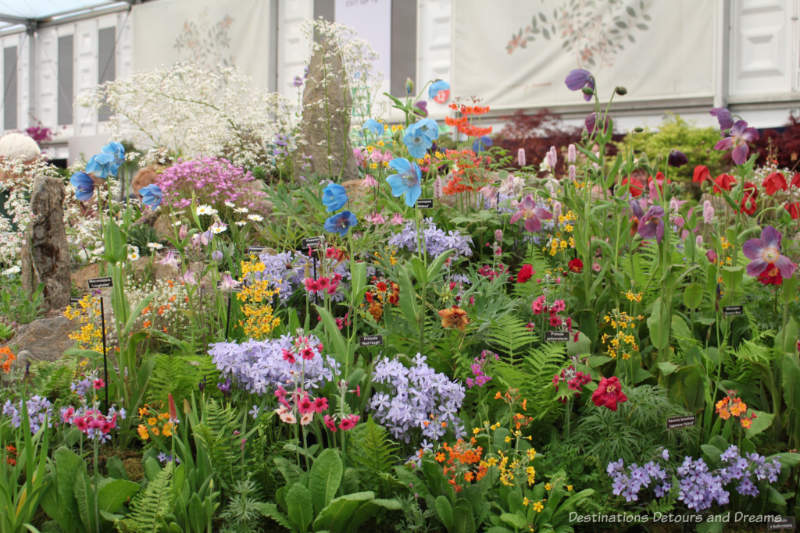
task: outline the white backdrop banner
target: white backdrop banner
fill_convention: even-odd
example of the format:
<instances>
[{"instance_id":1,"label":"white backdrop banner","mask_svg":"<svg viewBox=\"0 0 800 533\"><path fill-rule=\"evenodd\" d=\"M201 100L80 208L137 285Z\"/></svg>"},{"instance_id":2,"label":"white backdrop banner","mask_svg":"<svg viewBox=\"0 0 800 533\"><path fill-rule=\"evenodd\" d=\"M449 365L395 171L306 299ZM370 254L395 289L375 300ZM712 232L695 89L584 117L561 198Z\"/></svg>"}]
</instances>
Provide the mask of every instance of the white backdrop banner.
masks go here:
<instances>
[{"instance_id":1,"label":"white backdrop banner","mask_svg":"<svg viewBox=\"0 0 800 533\"><path fill-rule=\"evenodd\" d=\"M252 77L255 85L261 88L269 88L269 59L274 52L271 48L270 2L263 0L159 0L133 5L134 71L140 72L175 63L179 59L201 59L212 68L217 64L233 64L242 72Z\"/></svg>"},{"instance_id":2,"label":"white backdrop banner","mask_svg":"<svg viewBox=\"0 0 800 533\"><path fill-rule=\"evenodd\" d=\"M614 86L621 85L629 89L625 100L635 100L707 96L713 95L714 49L713 45L714 7L717 2L690 0L498 0L492 4L478 0L454 0L454 45L453 92L458 95L479 97L494 108L506 109L582 103L579 94L568 91L564 83L565 76L574 68L585 68L595 75L602 100L608 99Z\"/></svg>"}]
</instances>

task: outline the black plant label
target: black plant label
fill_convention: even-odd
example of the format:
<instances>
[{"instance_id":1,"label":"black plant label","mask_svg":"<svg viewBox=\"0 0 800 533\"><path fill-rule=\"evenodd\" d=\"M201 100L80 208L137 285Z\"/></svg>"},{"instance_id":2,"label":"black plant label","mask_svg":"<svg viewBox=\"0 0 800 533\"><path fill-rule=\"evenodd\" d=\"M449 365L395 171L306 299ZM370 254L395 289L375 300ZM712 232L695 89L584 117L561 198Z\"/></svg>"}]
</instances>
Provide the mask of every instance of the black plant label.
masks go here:
<instances>
[{"instance_id":1,"label":"black plant label","mask_svg":"<svg viewBox=\"0 0 800 533\"><path fill-rule=\"evenodd\" d=\"M113 287L113 282L111 277L103 277L99 278L95 278L89 279L87 283L89 289L93 289L108 288Z\"/></svg>"}]
</instances>

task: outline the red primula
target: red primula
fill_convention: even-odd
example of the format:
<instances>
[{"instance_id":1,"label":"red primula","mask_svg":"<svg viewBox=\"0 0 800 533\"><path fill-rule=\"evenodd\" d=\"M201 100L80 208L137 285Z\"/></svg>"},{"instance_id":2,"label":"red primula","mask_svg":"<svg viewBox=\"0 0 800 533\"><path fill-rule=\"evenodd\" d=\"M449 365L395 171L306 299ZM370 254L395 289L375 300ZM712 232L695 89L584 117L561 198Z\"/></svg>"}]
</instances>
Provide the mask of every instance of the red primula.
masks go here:
<instances>
[{"instance_id":1,"label":"red primula","mask_svg":"<svg viewBox=\"0 0 800 533\"><path fill-rule=\"evenodd\" d=\"M776 171L768 175L763 182L763 185L766 193L771 196L775 194L778 190L787 190L788 186L785 178L783 174Z\"/></svg>"},{"instance_id":2,"label":"red primula","mask_svg":"<svg viewBox=\"0 0 800 533\"><path fill-rule=\"evenodd\" d=\"M627 397L621 390L621 384L619 380L615 375L610 378L602 378L597 388L592 395L592 402L599 407L603 406L615 411L617 410L617 404L622 403L627 401Z\"/></svg>"}]
</instances>

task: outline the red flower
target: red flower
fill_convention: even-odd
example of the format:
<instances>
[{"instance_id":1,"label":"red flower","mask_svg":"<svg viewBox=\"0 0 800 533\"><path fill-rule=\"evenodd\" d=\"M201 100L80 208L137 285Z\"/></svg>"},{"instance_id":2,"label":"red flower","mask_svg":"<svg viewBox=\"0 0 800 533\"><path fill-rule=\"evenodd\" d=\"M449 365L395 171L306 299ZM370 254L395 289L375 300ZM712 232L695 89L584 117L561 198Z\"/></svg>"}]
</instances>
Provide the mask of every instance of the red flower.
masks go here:
<instances>
[{"instance_id":1,"label":"red flower","mask_svg":"<svg viewBox=\"0 0 800 533\"><path fill-rule=\"evenodd\" d=\"M105 383L103 379L95 379L93 383L93 385L94 389L98 390L103 388L104 386L105 388Z\"/></svg>"},{"instance_id":2,"label":"red flower","mask_svg":"<svg viewBox=\"0 0 800 533\"><path fill-rule=\"evenodd\" d=\"M663 192L663 184L666 182L668 185L670 182L670 180L666 178L664 174L660 171L658 171L655 177L649 176L648 179L648 183L653 184L651 183L655 182L658 188L659 192Z\"/></svg>"},{"instance_id":3,"label":"red flower","mask_svg":"<svg viewBox=\"0 0 800 533\"><path fill-rule=\"evenodd\" d=\"M325 425L331 432L335 433L337 430L335 419L329 416L330 415L325 415L323 419Z\"/></svg>"},{"instance_id":4,"label":"red flower","mask_svg":"<svg viewBox=\"0 0 800 533\"><path fill-rule=\"evenodd\" d=\"M568 262L568 266L569 270L575 273L581 273L583 268L583 264L580 258L574 258Z\"/></svg>"},{"instance_id":5,"label":"red flower","mask_svg":"<svg viewBox=\"0 0 800 533\"><path fill-rule=\"evenodd\" d=\"M339 427L342 431L347 431L351 429L356 425L360 418L359 415L349 415L341 420Z\"/></svg>"},{"instance_id":6,"label":"red flower","mask_svg":"<svg viewBox=\"0 0 800 533\"><path fill-rule=\"evenodd\" d=\"M790 215L792 219L796 219L800 218L800 202L795 202L791 203L787 203L784 208Z\"/></svg>"},{"instance_id":7,"label":"red flower","mask_svg":"<svg viewBox=\"0 0 800 533\"><path fill-rule=\"evenodd\" d=\"M751 216L755 213L757 207L755 201L758 194L758 190L755 184L751 182L745 182L743 189L744 195L740 204L742 212L743 212Z\"/></svg>"},{"instance_id":8,"label":"red flower","mask_svg":"<svg viewBox=\"0 0 800 533\"><path fill-rule=\"evenodd\" d=\"M765 285L773 284L774 285L781 285L783 278L777 266L773 263L769 263L765 269L761 273L758 277L758 281Z\"/></svg>"},{"instance_id":9,"label":"red flower","mask_svg":"<svg viewBox=\"0 0 800 533\"><path fill-rule=\"evenodd\" d=\"M720 193L722 190L729 191L731 190L732 186L736 184L736 181L734 177L728 174L721 174L714 180L714 184L713 193Z\"/></svg>"},{"instance_id":10,"label":"red flower","mask_svg":"<svg viewBox=\"0 0 800 533\"><path fill-rule=\"evenodd\" d=\"M317 413L321 413L328 409L328 402L327 398L323 397L319 397L314 400L314 409Z\"/></svg>"},{"instance_id":11,"label":"red flower","mask_svg":"<svg viewBox=\"0 0 800 533\"><path fill-rule=\"evenodd\" d=\"M795 173L791 180L791 186L800 188L800 173Z\"/></svg>"},{"instance_id":12,"label":"red flower","mask_svg":"<svg viewBox=\"0 0 800 533\"><path fill-rule=\"evenodd\" d=\"M644 189L644 183L640 180L633 176L623 178L622 183L623 186L630 182L630 194L634 197L640 197Z\"/></svg>"},{"instance_id":13,"label":"red flower","mask_svg":"<svg viewBox=\"0 0 800 533\"><path fill-rule=\"evenodd\" d=\"M517 276L517 283L524 283L528 281L532 276L535 272L531 264L524 264L520 270Z\"/></svg>"},{"instance_id":14,"label":"red flower","mask_svg":"<svg viewBox=\"0 0 800 533\"><path fill-rule=\"evenodd\" d=\"M697 165L694 170L692 182L696 183L701 184L705 181L710 179L710 172L707 166L703 165Z\"/></svg>"},{"instance_id":15,"label":"red flower","mask_svg":"<svg viewBox=\"0 0 800 533\"><path fill-rule=\"evenodd\" d=\"M782 173L776 171L769 174L763 183L764 188L767 194L771 196L775 194L779 190L787 190L788 186L785 178Z\"/></svg>"},{"instance_id":16,"label":"red flower","mask_svg":"<svg viewBox=\"0 0 800 533\"><path fill-rule=\"evenodd\" d=\"M595 405L607 407L613 411L617 411L617 403L622 403L627 401L627 396L621 391L621 384L616 376L609 378L602 378L597 388L592 395L592 400Z\"/></svg>"}]
</instances>

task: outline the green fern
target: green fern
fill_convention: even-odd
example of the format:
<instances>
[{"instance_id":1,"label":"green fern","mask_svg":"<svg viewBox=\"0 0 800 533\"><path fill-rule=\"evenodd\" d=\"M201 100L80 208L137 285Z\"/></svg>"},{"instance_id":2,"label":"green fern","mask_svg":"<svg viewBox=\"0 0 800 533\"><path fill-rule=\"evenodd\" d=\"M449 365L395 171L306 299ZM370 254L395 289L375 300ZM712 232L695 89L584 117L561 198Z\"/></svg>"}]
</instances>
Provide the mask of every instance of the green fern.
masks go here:
<instances>
[{"instance_id":1,"label":"green fern","mask_svg":"<svg viewBox=\"0 0 800 533\"><path fill-rule=\"evenodd\" d=\"M564 344L549 343L530 350L519 364L513 364L503 360L496 362L493 367L499 381L508 387L518 389L521 397L528 399L528 410L537 420L551 420L562 407L555 399L555 390L552 384L553 375L559 372L564 365L566 353Z\"/></svg>"},{"instance_id":2,"label":"green fern","mask_svg":"<svg viewBox=\"0 0 800 533\"><path fill-rule=\"evenodd\" d=\"M536 340L535 334L527 328L527 323L515 316L508 314L497 319L495 322L491 323L487 337L487 341L501 356L505 355L509 361L513 361L519 357L526 347Z\"/></svg>"},{"instance_id":3,"label":"green fern","mask_svg":"<svg viewBox=\"0 0 800 533\"><path fill-rule=\"evenodd\" d=\"M164 402L170 392L178 400L189 397L204 378L213 383L217 380L219 372L209 356L196 356L172 355L156 354L155 359L155 366L150 379L146 400L150 403Z\"/></svg>"},{"instance_id":4,"label":"green fern","mask_svg":"<svg viewBox=\"0 0 800 533\"><path fill-rule=\"evenodd\" d=\"M533 278L543 277L546 271L548 271L551 267L541 250L537 245L531 243L528 247L526 256L522 264L531 264L534 271ZM515 297L526 301L532 300L542 293L542 284L531 282L524 283L515 283L513 287L513 292Z\"/></svg>"},{"instance_id":5,"label":"green fern","mask_svg":"<svg viewBox=\"0 0 800 533\"><path fill-rule=\"evenodd\" d=\"M117 530L123 533L157 533L161 527L163 517L169 513L172 503L170 486L171 486L174 463L170 461L146 487L132 503L130 516L116 523Z\"/></svg>"},{"instance_id":6,"label":"green fern","mask_svg":"<svg viewBox=\"0 0 800 533\"><path fill-rule=\"evenodd\" d=\"M236 411L229 406L222 407L215 399L209 399L204 406L203 419L192 427L195 440L205 448L214 471L218 474L224 487L232 487L234 473L233 464L239 458L235 452L238 448L238 443L234 431L240 428Z\"/></svg>"},{"instance_id":7,"label":"green fern","mask_svg":"<svg viewBox=\"0 0 800 533\"><path fill-rule=\"evenodd\" d=\"M351 432L353 436L349 439L352 444L350 458L359 466L366 469L373 474L387 473L398 461L397 451L398 447L389 436L388 431L382 426L376 423L370 415L366 423L358 425Z\"/></svg>"}]
</instances>

